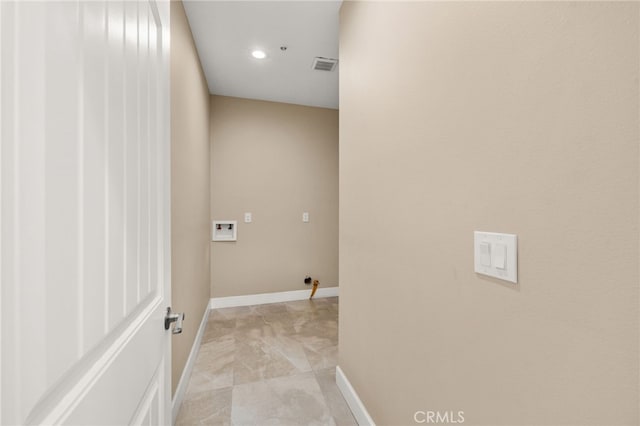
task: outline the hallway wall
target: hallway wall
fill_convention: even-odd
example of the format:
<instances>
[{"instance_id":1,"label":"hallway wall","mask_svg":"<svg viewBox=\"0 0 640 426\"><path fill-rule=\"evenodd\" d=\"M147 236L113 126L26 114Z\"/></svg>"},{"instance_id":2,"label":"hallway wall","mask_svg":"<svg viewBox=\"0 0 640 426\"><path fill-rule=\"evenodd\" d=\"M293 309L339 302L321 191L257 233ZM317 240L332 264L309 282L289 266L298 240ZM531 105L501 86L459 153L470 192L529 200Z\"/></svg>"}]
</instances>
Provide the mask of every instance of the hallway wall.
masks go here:
<instances>
[{"instance_id":1,"label":"hallway wall","mask_svg":"<svg viewBox=\"0 0 640 426\"><path fill-rule=\"evenodd\" d=\"M174 393L183 370L210 297L209 288L210 253L209 242L209 184L210 180L209 157L209 95L208 88L181 1L171 1L171 163L172 265L172 306L175 312L184 312L186 316L182 334L173 336L172 359L172 384Z\"/></svg>"},{"instance_id":2,"label":"hallway wall","mask_svg":"<svg viewBox=\"0 0 640 426\"><path fill-rule=\"evenodd\" d=\"M639 3L595 2L344 2L341 12L340 70L340 364L377 424L414 424L415 411L464 411L465 425L638 424L639 242ZM473 230L518 234L519 280L517 286L473 273Z\"/></svg>"},{"instance_id":3,"label":"hallway wall","mask_svg":"<svg viewBox=\"0 0 640 426\"><path fill-rule=\"evenodd\" d=\"M338 286L338 110L216 96L211 96L211 220L238 220L238 242L212 242L211 297L218 297L311 289L302 282L306 273L320 280L321 287ZM244 224L243 219L244 212L252 212L253 223ZM310 212L310 223L302 223L302 211Z\"/></svg>"}]
</instances>

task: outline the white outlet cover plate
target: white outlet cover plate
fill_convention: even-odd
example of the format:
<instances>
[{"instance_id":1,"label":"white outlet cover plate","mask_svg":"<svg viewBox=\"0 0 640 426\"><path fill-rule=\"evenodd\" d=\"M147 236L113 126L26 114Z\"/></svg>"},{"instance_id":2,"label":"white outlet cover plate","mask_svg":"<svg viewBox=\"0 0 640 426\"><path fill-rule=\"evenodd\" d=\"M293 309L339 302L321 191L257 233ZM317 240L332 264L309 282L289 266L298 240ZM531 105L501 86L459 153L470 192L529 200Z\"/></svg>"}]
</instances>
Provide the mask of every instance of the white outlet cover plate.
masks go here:
<instances>
[{"instance_id":1,"label":"white outlet cover plate","mask_svg":"<svg viewBox=\"0 0 640 426\"><path fill-rule=\"evenodd\" d=\"M481 274L489 276L514 283L517 283L517 235L488 232L474 231L474 266L475 272ZM494 254L498 252L495 246L499 244L504 245L506 249L505 269L501 269L497 267L496 262L498 260ZM490 245L491 266L487 266L483 265L481 259L481 247L483 247L483 243Z\"/></svg>"}]
</instances>

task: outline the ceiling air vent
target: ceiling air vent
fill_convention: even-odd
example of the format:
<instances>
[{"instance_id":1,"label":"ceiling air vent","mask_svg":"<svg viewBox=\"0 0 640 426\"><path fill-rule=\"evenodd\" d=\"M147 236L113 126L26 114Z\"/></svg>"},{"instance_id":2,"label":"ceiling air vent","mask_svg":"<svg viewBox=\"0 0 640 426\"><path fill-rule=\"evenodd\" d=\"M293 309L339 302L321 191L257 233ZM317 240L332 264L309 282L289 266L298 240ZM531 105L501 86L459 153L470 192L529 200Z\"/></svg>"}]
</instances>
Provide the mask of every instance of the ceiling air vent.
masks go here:
<instances>
[{"instance_id":1,"label":"ceiling air vent","mask_svg":"<svg viewBox=\"0 0 640 426\"><path fill-rule=\"evenodd\" d=\"M338 60L329 58L319 57L315 57L313 62L312 69L322 71L333 71L337 64Z\"/></svg>"}]
</instances>

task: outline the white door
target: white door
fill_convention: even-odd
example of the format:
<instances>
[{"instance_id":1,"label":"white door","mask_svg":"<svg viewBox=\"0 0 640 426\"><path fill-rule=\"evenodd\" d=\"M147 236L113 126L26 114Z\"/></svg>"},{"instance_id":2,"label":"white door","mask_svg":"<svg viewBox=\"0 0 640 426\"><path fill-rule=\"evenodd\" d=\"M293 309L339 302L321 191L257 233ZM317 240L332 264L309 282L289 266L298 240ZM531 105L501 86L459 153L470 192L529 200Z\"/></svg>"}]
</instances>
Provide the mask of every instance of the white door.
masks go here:
<instances>
[{"instance_id":1,"label":"white door","mask_svg":"<svg viewBox=\"0 0 640 426\"><path fill-rule=\"evenodd\" d=\"M170 305L168 48L169 44L169 3L162 1L86 1L6 2L0 0L0 131L0 195L1 357L0 424L14 424L149 424L170 424L170 331L164 331L164 310Z\"/></svg>"}]
</instances>

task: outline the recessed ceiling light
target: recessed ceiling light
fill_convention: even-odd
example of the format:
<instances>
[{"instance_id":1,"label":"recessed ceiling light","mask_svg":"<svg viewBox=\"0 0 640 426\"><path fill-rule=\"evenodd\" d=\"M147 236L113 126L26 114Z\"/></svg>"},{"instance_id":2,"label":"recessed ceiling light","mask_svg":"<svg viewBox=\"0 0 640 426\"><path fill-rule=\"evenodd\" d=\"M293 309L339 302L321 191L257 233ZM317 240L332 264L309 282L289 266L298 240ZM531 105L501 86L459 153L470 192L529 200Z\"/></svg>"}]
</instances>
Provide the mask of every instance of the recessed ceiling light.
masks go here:
<instances>
[{"instance_id":1,"label":"recessed ceiling light","mask_svg":"<svg viewBox=\"0 0 640 426\"><path fill-rule=\"evenodd\" d=\"M266 57L266 53L264 51L260 50L255 50L252 52L252 56L257 59L263 59Z\"/></svg>"}]
</instances>

